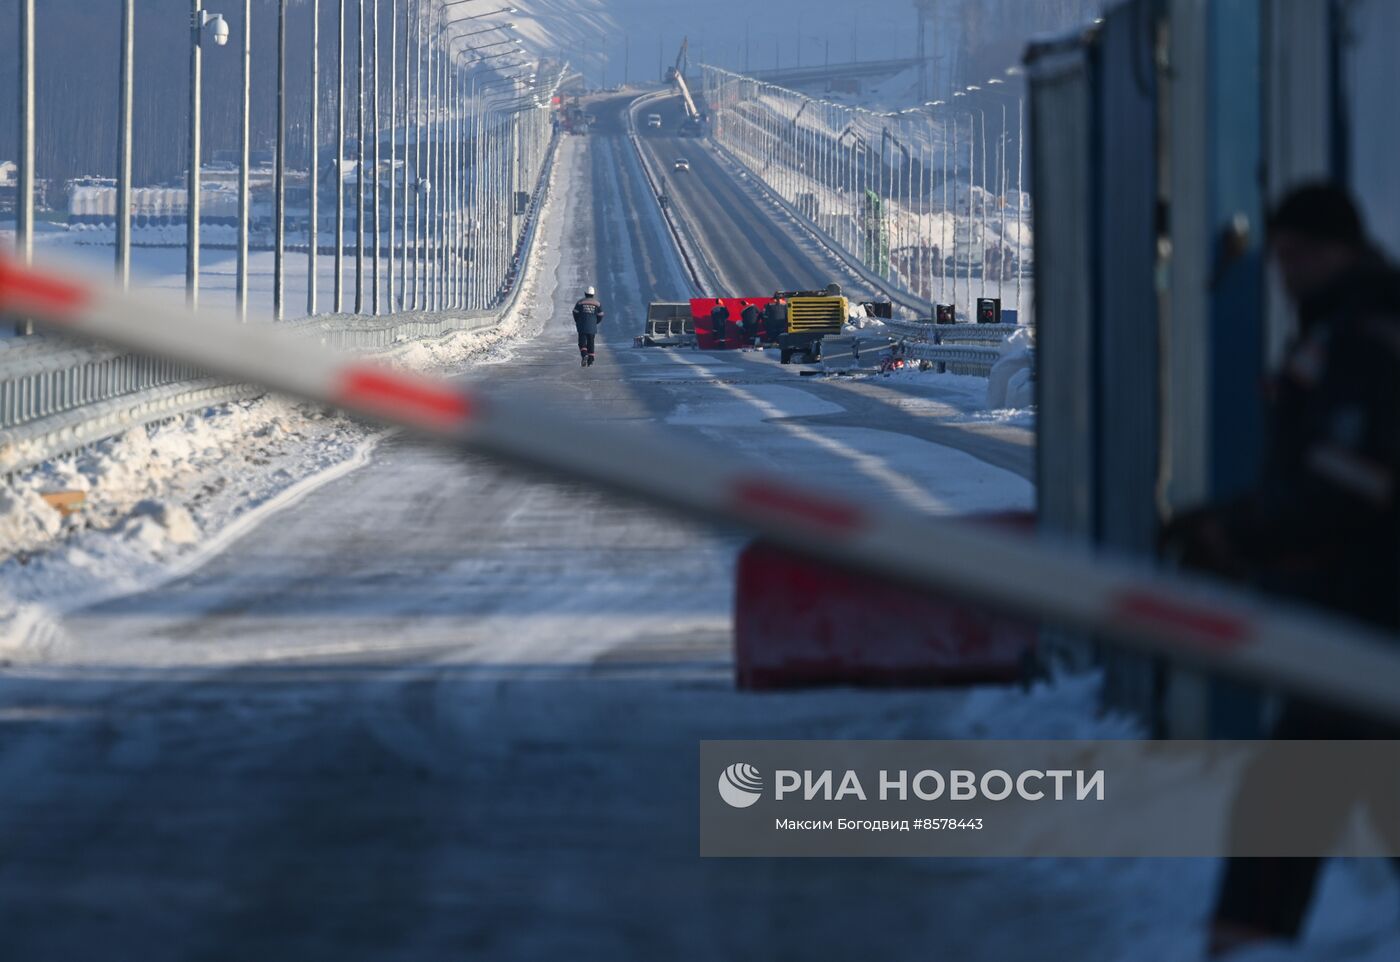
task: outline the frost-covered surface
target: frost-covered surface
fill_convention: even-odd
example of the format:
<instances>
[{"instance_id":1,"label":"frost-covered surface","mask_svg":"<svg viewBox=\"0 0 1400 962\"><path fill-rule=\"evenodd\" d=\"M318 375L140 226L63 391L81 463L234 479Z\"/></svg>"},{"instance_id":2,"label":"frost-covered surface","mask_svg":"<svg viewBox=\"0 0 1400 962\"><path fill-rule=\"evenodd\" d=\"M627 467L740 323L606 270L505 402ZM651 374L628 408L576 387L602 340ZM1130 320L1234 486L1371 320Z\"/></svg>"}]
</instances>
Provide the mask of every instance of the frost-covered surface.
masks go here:
<instances>
[{"instance_id":1,"label":"frost-covered surface","mask_svg":"<svg viewBox=\"0 0 1400 962\"><path fill-rule=\"evenodd\" d=\"M1035 426L1035 410L1028 402L1020 407L992 406L988 403L989 377L920 371L915 367L909 366L880 376L880 381L887 381L909 396L901 401L901 406L909 410L916 410L922 402L939 413L941 419L954 424L961 421L999 423L1030 428ZM947 406L955 407L960 413L947 413Z\"/></svg>"},{"instance_id":2,"label":"frost-covered surface","mask_svg":"<svg viewBox=\"0 0 1400 962\"><path fill-rule=\"evenodd\" d=\"M192 554L202 540L213 537L238 518L269 503L293 485L350 460L373 444L373 435L351 422L278 397L222 405L157 426L130 431L80 454L50 462L0 485L0 651L45 642L46 611L129 591L155 580L166 565ZM40 492L81 490L87 499L82 509L64 518L40 498Z\"/></svg>"},{"instance_id":3,"label":"frost-covered surface","mask_svg":"<svg viewBox=\"0 0 1400 962\"><path fill-rule=\"evenodd\" d=\"M56 611L136 590L174 571L189 570L260 517L284 507L290 497L331 479L365 461L380 435L356 423L314 407L273 396L216 406L106 440L79 454L55 460L0 482L0 655L25 648L27 654L40 654L50 635L47 627ZM519 299L495 327L406 344L389 352L385 360L399 366L442 373L509 359L511 342L536 332L542 319L540 267L559 245L555 211L570 182L566 173L551 190ZM66 519L40 497L42 492L83 491L85 504Z\"/></svg>"}]
</instances>

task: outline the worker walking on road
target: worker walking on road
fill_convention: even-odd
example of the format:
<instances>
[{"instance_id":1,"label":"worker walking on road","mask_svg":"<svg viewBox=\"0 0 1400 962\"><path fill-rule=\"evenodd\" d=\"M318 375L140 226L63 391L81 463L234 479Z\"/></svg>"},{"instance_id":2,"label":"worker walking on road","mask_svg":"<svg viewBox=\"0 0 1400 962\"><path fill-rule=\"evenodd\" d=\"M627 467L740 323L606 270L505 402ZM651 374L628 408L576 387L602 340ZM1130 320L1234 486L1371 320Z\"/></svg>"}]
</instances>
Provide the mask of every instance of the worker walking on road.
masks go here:
<instances>
[{"instance_id":1,"label":"worker walking on road","mask_svg":"<svg viewBox=\"0 0 1400 962\"><path fill-rule=\"evenodd\" d=\"M584 298L578 301L573 308L573 317L578 335L578 342L581 366L585 367L593 365L595 358L595 341L599 325L604 318L604 311L596 296L596 290L592 285L586 289Z\"/></svg>"},{"instance_id":2,"label":"worker walking on road","mask_svg":"<svg viewBox=\"0 0 1400 962\"><path fill-rule=\"evenodd\" d=\"M1299 329L1269 387L1270 448L1255 486L1237 498L1201 509L1174 521L1165 534L1165 546L1188 566L1254 585L1271 595L1312 604L1396 634L1400 626L1400 514L1396 486L1400 473L1400 274L1370 243L1347 193L1329 184L1298 188L1281 202L1269 221L1269 245L1287 294L1297 307ZM1320 873L1317 858L1238 858L1228 861L1217 899L1208 952L1215 958L1270 940L1292 940L1299 934ZM1272 733L1279 740L1400 738L1400 728L1334 708L1289 698ZM1240 788L1242 798L1259 791L1247 774ZM1351 805L1338 805L1339 822Z\"/></svg>"}]
</instances>

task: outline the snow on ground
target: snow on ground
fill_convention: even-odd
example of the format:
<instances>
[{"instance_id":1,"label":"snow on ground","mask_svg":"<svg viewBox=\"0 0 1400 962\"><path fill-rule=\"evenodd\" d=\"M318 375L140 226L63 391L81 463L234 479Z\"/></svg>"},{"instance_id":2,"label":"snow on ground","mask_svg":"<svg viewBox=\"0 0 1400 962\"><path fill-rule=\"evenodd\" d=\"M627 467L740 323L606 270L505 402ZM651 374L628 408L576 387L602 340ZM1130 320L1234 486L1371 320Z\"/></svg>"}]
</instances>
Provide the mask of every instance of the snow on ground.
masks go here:
<instances>
[{"instance_id":1,"label":"snow on ground","mask_svg":"<svg viewBox=\"0 0 1400 962\"><path fill-rule=\"evenodd\" d=\"M246 402L235 402L187 415L158 426L130 431L74 456L58 459L0 483L0 653L45 646L48 636L46 611L124 593L156 580L166 565L193 554L199 542L212 538L242 516L271 503L291 487L368 455L376 436L352 422L281 398L268 397ZM81 490L88 500L81 510L64 518L39 497L42 491Z\"/></svg>"},{"instance_id":2,"label":"snow on ground","mask_svg":"<svg viewBox=\"0 0 1400 962\"><path fill-rule=\"evenodd\" d=\"M1033 429L1035 424L1035 408L1031 406L988 408L989 378L979 375L966 375L919 370L914 365L873 377L876 383L884 384L906 396L899 399L898 407L913 412L923 410L950 423L997 423Z\"/></svg>"},{"instance_id":3,"label":"snow on ground","mask_svg":"<svg viewBox=\"0 0 1400 962\"><path fill-rule=\"evenodd\" d=\"M834 425L806 419L843 414L845 408L796 387L732 383L716 378L713 386L730 398L695 409L683 403L667 418L668 423L699 427L732 447L747 448L780 470L799 475L820 476L824 483L861 501L892 503L923 514L943 515L1032 509L1034 501L1033 487L1025 479L958 450L877 428ZM682 357L681 363L701 378L715 373Z\"/></svg>"},{"instance_id":4,"label":"snow on ground","mask_svg":"<svg viewBox=\"0 0 1400 962\"><path fill-rule=\"evenodd\" d=\"M52 613L147 586L172 573L191 570L259 519L292 503L297 497L365 462L382 434L313 406L272 396L221 405L125 433L72 456L60 458L0 482L0 655L40 655L51 641ZM571 149L566 139L519 299L495 327L411 343L390 351L385 359L396 365L446 374L510 358L512 343L537 333L553 302L553 268L561 242L557 197L569 194L577 166L566 159ZM41 498L41 493L82 490L87 501L81 510L65 518Z\"/></svg>"}]
</instances>

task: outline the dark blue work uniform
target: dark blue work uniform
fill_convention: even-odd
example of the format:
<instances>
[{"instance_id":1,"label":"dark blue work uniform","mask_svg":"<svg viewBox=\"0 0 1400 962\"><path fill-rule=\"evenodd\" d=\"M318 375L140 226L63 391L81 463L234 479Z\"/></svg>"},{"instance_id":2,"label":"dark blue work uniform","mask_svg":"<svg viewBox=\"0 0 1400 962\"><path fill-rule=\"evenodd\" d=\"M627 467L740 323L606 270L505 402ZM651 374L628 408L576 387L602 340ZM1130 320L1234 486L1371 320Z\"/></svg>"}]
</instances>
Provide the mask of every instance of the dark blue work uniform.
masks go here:
<instances>
[{"instance_id":1,"label":"dark blue work uniform","mask_svg":"<svg viewBox=\"0 0 1400 962\"><path fill-rule=\"evenodd\" d=\"M604 311L599 301L593 297L586 297L576 303L573 309L573 317L578 335L578 346L584 364L591 363L594 354L596 337L599 323L604 319Z\"/></svg>"}]
</instances>

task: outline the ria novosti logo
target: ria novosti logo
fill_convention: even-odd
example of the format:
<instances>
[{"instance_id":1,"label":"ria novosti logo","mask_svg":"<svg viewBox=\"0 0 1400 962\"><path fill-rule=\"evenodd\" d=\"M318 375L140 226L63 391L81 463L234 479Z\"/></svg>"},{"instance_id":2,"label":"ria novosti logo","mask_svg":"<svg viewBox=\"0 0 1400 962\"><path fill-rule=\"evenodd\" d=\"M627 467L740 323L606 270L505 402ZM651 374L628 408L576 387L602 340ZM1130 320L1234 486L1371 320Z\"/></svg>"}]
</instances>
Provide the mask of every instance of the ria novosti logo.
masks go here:
<instances>
[{"instance_id":1,"label":"ria novosti logo","mask_svg":"<svg viewBox=\"0 0 1400 962\"><path fill-rule=\"evenodd\" d=\"M762 794L763 784L761 773L757 768L746 763L735 763L723 770L718 781L718 788L721 798L730 806L736 808L746 808L758 801Z\"/></svg>"}]
</instances>

